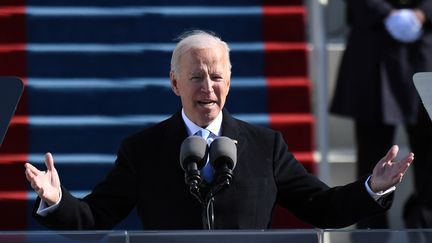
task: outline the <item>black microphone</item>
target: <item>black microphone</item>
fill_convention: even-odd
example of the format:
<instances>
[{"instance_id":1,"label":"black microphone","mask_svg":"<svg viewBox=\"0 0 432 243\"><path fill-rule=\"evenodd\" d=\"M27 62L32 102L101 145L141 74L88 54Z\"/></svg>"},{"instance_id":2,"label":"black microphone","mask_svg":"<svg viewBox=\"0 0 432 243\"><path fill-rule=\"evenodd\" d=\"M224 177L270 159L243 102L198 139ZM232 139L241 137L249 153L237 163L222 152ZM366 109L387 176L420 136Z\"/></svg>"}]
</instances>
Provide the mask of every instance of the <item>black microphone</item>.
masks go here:
<instances>
[{"instance_id":1,"label":"black microphone","mask_svg":"<svg viewBox=\"0 0 432 243\"><path fill-rule=\"evenodd\" d=\"M233 172L237 162L237 148L235 142L231 139L227 137L222 136L217 138L211 143L209 152L210 162L213 167L215 172L214 177L216 184L221 184L228 185L231 183Z\"/></svg>"},{"instance_id":2,"label":"black microphone","mask_svg":"<svg viewBox=\"0 0 432 243\"><path fill-rule=\"evenodd\" d=\"M180 163L181 167L185 172L185 181L187 185L189 185L190 190L197 192L199 191L198 187L202 181L200 171L205 165L207 159L208 149L208 145L206 141L202 137L196 136L191 136L186 138L181 145L180 156Z\"/></svg>"}]
</instances>

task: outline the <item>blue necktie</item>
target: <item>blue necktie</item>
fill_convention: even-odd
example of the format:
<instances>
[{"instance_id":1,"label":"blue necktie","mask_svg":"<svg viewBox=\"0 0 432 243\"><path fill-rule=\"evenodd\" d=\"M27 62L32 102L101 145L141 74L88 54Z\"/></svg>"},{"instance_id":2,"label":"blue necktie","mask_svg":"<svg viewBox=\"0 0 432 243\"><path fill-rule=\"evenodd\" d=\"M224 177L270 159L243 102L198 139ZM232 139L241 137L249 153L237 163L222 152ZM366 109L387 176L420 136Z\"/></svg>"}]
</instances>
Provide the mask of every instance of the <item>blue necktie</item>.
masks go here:
<instances>
[{"instance_id":1,"label":"blue necktie","mask_svg":"<svg viewBox=\"0 0 432 243\"><path fill-rule=\"evenodd\" d=\"M213 178L213 173L214 175L213 169L210 163L209 162L209 158L207 158L207 162L203 169L201 170L204 180L208 181L206 182L211 182ZM201 129L195 134L202 137L210 145L213 140L214 140L214 136L210 131L205 129Z\"/></svg>"}]
</instances>

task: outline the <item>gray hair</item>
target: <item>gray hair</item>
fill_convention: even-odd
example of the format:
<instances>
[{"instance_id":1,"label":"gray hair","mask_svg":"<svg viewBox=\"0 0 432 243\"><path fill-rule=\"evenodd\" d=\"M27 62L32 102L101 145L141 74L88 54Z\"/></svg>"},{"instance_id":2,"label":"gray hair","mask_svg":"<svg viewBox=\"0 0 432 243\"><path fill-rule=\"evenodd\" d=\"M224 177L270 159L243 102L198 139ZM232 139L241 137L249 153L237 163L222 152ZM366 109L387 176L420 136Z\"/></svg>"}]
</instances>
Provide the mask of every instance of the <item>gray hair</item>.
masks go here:
<instances>
[{"instance_id":1,"label":"gray hair","mask_svg":"<svg viewBox=\"0 0 432 243\"><path fill-rule=\"evenodd\" d=\"M212 48L218 45L222 46L226 52L226 55L228 59L228 67L231 72L231 65L229 53L230 51L229 47L227 43L223 41L217 36L214 33L201 30L194 30L188 31L183 33L175 39L179 41L176 46L172 54L171 62L171 66L170 68L171 72L178 73L178 63L180 59L181 55L182 55L191 49L199 49Z\"/></svg>"}]
</instances>

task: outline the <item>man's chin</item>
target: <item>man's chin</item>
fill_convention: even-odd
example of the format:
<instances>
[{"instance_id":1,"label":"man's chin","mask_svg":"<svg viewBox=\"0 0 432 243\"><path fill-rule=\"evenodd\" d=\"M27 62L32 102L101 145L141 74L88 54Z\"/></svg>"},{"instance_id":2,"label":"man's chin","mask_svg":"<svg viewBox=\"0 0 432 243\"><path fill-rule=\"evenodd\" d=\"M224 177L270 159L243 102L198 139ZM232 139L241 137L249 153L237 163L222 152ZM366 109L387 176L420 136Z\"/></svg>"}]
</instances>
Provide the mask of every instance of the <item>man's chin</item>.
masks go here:
<instances>
[{"instance_id":1,"label":"man's chin","mask_svg":"<svg viewBox=\"0 0 432 243\"><path fill-rule=\"evenodd\" d=\"M219 111L211 111L213 112L206 113L200 116L200 120L201 126L205 126L209 125L212 121L214 121L219 113Z\"/></svg>"}]
</instances>

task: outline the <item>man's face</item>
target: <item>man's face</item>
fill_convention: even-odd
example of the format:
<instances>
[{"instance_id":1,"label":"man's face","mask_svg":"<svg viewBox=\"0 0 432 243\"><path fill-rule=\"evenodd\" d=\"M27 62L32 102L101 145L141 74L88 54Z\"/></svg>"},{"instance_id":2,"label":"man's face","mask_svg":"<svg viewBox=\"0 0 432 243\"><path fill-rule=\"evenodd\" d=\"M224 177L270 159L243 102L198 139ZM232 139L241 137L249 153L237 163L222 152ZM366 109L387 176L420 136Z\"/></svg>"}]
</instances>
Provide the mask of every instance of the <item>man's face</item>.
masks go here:
<instances>
[{"instance_id":1,"label":"man's face","mask_svg":"<svg viewBox=\"0 0 432 243\"><path fill-rule=\"evenodd\" d=\"M228 65L228 58L222 46L218 46L213 48L199 49L190 49L181 56L178 65L178 72L170 74L172 88L175 94L180 96L185 113L190 120L202 127L209 125L217 116L224 106L229 91L230 83L230 71Z\"/></svg>"}]
</instances>

